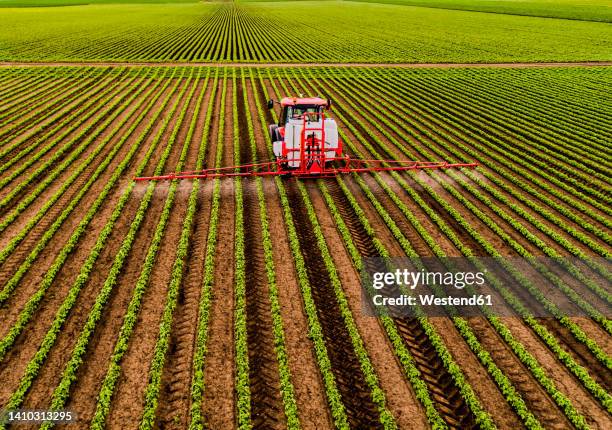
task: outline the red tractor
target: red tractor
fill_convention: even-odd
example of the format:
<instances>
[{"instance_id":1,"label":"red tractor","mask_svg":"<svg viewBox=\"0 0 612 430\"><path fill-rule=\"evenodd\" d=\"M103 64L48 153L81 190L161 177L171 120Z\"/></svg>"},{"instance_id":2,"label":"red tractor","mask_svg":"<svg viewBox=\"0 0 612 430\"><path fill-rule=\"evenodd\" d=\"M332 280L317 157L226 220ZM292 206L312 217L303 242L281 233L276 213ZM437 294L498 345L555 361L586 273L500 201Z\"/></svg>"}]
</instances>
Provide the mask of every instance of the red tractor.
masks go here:
<instances>
[{"instance_id":1,"label":"red tractor","mask_svg":"<svg viewBox=\"0 0 612 430\"><path fill-rule=\"evenodd\" d=\"M150 177L138 177L134 180L163 180L247 176L289 176L314 178L354 172L358 173L380 171L401 171L419 169L435 169L475 167L477 163L448 163L444 161L377 160L353 158L343 152L343 145L339 138L336 121L325 114L331 108L331 101L316 97L306 98L287 97L280 100L281 112L278 124L269 125L269 129L275 160L237 166L228 166L195 171L182 172ZM267 104L271 110L274 106L275 102L271 99Z\"/></svg>"},{"instance_id":2,"label":"red tractor","mask_svg":"<svg viewBox=\"0 0 612 430\"><path fill-rule=\"evenodd\" d=\"M279 119L279 124L271 124L269 128L274 154L277 160L281 161L283 168L304 174L323 174L327 165L342 156L342 144L339 138L336 122L324 113L331 107L331 101L320 98L291 98L287 97L280 100L281 112ZM268 103L268 108L272 109L275 103L271 99Z\"/></svg>"}]
</instances>

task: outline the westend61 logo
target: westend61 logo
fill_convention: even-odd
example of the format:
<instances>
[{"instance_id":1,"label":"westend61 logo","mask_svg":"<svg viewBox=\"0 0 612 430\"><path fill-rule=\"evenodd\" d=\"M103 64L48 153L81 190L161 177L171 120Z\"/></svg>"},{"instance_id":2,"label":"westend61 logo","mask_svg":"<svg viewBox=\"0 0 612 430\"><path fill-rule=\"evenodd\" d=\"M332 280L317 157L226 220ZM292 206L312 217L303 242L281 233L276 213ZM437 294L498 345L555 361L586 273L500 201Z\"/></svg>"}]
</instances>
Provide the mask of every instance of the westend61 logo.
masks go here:
<instances>
[{"instance_id":1,"label":"westend61 logo","mask_svg":"<svg viewBox=\"0 0 612 430\"><path fill-rule=\"evenodd\" d=\"M379 290L385 287L394 285L401 286L415 290L419 285L431 286L435 285L452 286L457 289L462 289L468 286L482 286L485 282L485 272L429 272L424 270L418 271L412 271L408 269L397 269L392 272L374 272L372 276L372 288Z\"/></svg>"},{"instance_id":2,"label":"westend61 logo","mask_svg":"<svg viewBox=\"0 0 612 430\"><path fill-rule=\"evenodd\" d=\"M362 287L362 311L369 316L413 317L418 316L451 316L472 317L485 316L515 317L526 312L535 317L544 318L562 315L573 317L588 317L589 313L579 306L567 294L559 294L559 278L569 266L585 266L586 262L573 258L536 258L526 259L519 257L450 257L394 258L364 258L361 275ZM612 272L612 259L591 259L590 265L600 267L602 272ZM593 309L606 318L612 317L612 305L594 302ZM587 298L592 292L585 285L575 291ZM541 296L547 299L547 307L540 303ZM612 288L608 288L601 294L609 294Z\"/></svg>"}]
</instances>

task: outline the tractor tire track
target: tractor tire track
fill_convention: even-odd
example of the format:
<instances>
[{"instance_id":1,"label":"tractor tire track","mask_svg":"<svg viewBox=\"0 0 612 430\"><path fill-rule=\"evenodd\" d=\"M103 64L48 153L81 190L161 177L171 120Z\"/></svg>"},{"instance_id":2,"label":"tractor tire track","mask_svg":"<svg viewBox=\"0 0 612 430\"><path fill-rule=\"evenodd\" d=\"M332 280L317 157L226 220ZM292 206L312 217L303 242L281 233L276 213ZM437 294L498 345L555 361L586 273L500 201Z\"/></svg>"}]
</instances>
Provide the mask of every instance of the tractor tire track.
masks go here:
<instances>
[{"instance_id":1,"label":"tractor tire track","mask_svg":"<svg viewBox=\"0 0 612 430\"><path fill-rule=\"evenodd\" d=\"M259 205L254 181L248 179L243 182L243 196L245 251L247 257L245 262L247 333L249 361L249 371L251 391L251 415L254 429L281 429L286 427L283 402L281 396L280 380L272 326L271 311L262 243L262 235L260 221Z\"/></svg>"},{"instance_id":2,"label":"tractor tire track","mask_svg":"<svg viewBox=\"0 0 612 430\"><path fill-rule=\"evenodd\" d=\"M328 349L328 353L339 392L346 410L347 417L351 426L358 428L380 428L381 424L378 420L378 413L377 408L372 399L349 335L347 331L333 292L328 272L323 268L321 254L316 243L301 196L294 179L286 182L288 200L292 202L291 206L292 216L296 221L295 226L302 250L308 279L310 284L313 298L317 308L317 313Z\"/></svg>"},{"instance_id":3,"label":"tractor tire track","mask_svg":"<svg viewBox=\"0 0 612 430\"><path fill-rule=\"evenodd\" d=\"M451 376L443 365L434 347L417 319L411 318L393 318L398 331L411 354L424 382L426 383L437 410L450 428L463 429L477 429L475 418L455 385ZM354 242L363 258L379 256L370 238L338 185L335 181L330 180L325 183L333 199L350 232Z\"/></svg>"},{"instance_id":4,"label":"tractor tire track","mask_svg":"<svg viewBox=\"0 0 612 430\"><path fill-rule=\"evenodd\" d=\"M251 419L255 429L281 429L287 426L284 410L274 336L265 259L264 260L263 240L258 196L255 181L249 177L242 181L243 193L244 246L245 260L245 271L247 338L251 395ZM240 163L245 164L254 162L247 133L247 119L242 98L244 89L241 82L237 83L237 99L239 128L242 132L239 137L240 147Z\"/></svg>"},{"instance_id":5,"label":"tractor tire track","mask_svg":"<svg viewBox=\"0 0 612 430\"><path fill-rule=\"evenodd\" d=\"M295 269L290 257L291 253L286 230L282 222L270 222L269 225L272 242L274 263L279 290L280 309L286 336L286 345L288 353L289 366L293 380L296 397L302 428L309 430L317 430L323 428L332 428L333 424L325 394L323 384L310 341L307 336L308 325L303 307L300 289L297 283ZM270 220L283 220L283 210L280 204L278 192L273 180L263 179L263 186L266 209ZM256 113L253 109L250 113L255 135L257 156L261 160L269 159L266 145L265 134L269 131L262 126ZM257 99L262 107L267 104L263 93L256 84L255 89L248 80L246 89L250 107L255 105ZM269 111L265 110L266 123L274 122Z\"/></svg>"}]
</instances>

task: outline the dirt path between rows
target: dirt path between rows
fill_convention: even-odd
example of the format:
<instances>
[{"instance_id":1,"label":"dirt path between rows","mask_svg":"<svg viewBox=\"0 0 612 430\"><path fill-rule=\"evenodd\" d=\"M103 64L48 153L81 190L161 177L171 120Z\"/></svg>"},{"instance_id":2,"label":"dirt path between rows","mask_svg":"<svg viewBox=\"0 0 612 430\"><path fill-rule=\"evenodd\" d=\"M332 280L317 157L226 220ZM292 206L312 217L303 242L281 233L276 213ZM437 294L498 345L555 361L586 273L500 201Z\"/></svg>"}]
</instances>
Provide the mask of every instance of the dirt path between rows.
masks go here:
<instances>
[{"instance_id":1,"label":"dirt path between rows","mask_svg":"<svg viewBox=\"0 0 612 430\"><path fill-rule=\"evenodd\" d=\"M119 62L5 62L0 62L0 67L59 67L63 66L72 67L134 67L151 66L166 67L189 66L228 67L252 67L256 68L275 67L328 67L397 68L543 68L566 67L581 67L612 66L612 61L601 62L597 61L583 62L553 62L531 63L291 63L287 62L261 63L226 62L222 63L192 62L133 62L127 63Z\"/></svg>"}]
</instances>

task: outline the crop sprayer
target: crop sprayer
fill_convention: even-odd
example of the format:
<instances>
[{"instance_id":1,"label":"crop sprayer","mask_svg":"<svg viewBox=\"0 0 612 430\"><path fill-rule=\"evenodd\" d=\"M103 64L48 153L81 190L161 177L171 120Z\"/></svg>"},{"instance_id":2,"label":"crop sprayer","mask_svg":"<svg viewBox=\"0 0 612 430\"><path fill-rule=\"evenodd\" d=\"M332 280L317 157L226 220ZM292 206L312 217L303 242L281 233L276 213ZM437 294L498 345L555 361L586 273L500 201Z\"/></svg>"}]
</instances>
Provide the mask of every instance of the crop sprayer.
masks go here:
<instances>
[{"instance_id":1,"label":"crop sprayer","mask_svg":"<svg viewBox=\"0 0 612 430\"><path fill-rule=\"evenodd\" d=\"M404 171L422 169L440 169L470 167L476 167L478 163L450 163L442 161L434 162L399 160L359 159L343 154L343 146L338 134L337 123L325 114L331 108L331 101L316 97L306 98L287 97L280 100L281 112L278 124L270 124L269 129L275 160L264 162L173 173L157 176L135 177L135 181L188 179L226 177L263 176L281 176L307 178L331 177L340 174L356 172ZM269 110L274 107L275 102L271 99L268 103Z\"/></svg>"}]
</instances>

